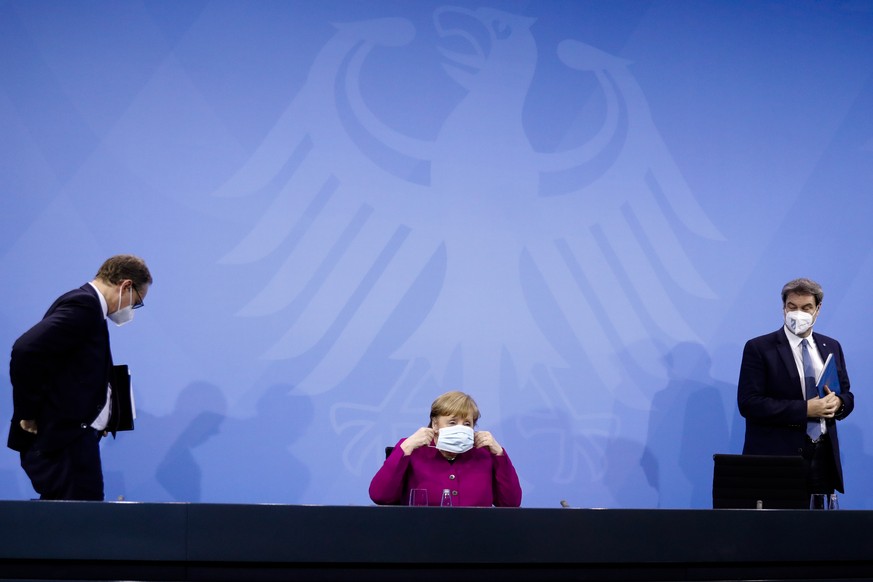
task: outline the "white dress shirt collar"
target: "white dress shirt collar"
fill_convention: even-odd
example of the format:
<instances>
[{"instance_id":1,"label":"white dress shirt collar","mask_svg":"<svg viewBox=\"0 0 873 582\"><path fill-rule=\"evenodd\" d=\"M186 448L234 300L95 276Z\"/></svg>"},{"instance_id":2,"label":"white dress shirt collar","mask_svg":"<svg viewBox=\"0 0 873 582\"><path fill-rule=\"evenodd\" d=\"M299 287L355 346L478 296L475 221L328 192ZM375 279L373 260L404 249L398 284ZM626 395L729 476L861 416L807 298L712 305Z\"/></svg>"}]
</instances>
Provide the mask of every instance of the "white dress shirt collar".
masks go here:
<instances>
[{"instance_id":1,"label":"white dress shirt collar","mask_svg":"<svg viewBox=\"0 0 873 582\"><path fill-rule=\"evenodd\" d=\"M100 302L104 318L106 320L108 313L108 305L104 297L98 288L91 282L87 283L97 292L97 295Z\"/></svg>"}]
</instances>

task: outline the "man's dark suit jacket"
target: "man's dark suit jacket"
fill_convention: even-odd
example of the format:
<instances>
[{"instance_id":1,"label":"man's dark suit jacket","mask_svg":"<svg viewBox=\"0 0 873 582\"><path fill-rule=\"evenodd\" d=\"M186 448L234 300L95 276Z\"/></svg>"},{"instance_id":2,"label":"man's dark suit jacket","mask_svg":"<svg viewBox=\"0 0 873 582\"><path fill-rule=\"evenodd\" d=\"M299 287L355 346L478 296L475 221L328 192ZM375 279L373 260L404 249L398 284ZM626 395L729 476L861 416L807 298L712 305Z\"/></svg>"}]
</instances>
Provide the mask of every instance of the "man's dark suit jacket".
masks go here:
<instances>
[{"instance_id":1,"label":"man's dark suit jacket","mask_svg":"<svg viewBox=\"0 0 873 582\"><path fill-rule=\"evenodd\" d=\"M63 448L89 427L105 404L112 360L110 351L109 332L97 292L90 284L86 284L59 297L48 310L42 320L25 333L14 343L10 363L10 376L13 389L13 416L7 444L12 450L25 451L32 447L47 451ZM18 422L23 419L33 419L37 421L38 434L34 435L21 429Z\"/></svg>"},{"instance_id":2,"label":"man's dark suit jacket","mask_svg":"<svg viewBox=\"0 0 873 582\"><path fill-rule=\"evenodd\" d=\"M801 380L784 327L775 332L749 340L745 345L738 384L738 401L739 411L746 420L744 454L773 455L796 455L802 452L806 436L807 405L803 395ZM836 363L841 389L842 406L835 419L827 419L826 424L836 466L836 490L844 492L836 419L843 419L853 411L854 403L841 346L836 340L813 332L813 338L823 362L831 353Z\"/></svg>"}]
</instances>

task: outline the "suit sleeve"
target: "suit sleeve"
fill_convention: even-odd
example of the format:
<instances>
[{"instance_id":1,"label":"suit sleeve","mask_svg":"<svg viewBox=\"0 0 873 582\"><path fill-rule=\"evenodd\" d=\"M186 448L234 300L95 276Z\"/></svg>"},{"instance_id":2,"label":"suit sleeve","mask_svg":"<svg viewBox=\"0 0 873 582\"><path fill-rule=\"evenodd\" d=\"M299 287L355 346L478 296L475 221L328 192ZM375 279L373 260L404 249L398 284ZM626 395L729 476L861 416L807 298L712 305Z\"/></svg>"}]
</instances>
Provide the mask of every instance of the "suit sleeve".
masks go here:
<instances>
[{"instance_id":1,"label":"suit sleeve","mask_svg":"<svg viewBox=\"0 0 873 582\"><path fill-rule=\"evenodd\" d=\"M762 424L787 425L805 423L807 406L801 395L799 386L795 387L786 384L789 378L777 371L779 364L767 358L761 349L760 343L750 340L745 345L740 372L737 397L739 410L742 416L749 420Z\"/></svg>"},{"instance_id":2,"label":"suit sleeve","mask_svg":"<svg viewBox=\"0 0 873 582\"><path fill-rule=\"evenodd\" d=\"M837 368L840 384L840 389L841 393L838 395L842 402L842 405L835 418L841 420L847 417L854 410L854 394L850 388L850 383L846 368L845 360L842 349L838 342L834 342L836 345L835 356L837 359Z\"/></svg>"}]
</instances>

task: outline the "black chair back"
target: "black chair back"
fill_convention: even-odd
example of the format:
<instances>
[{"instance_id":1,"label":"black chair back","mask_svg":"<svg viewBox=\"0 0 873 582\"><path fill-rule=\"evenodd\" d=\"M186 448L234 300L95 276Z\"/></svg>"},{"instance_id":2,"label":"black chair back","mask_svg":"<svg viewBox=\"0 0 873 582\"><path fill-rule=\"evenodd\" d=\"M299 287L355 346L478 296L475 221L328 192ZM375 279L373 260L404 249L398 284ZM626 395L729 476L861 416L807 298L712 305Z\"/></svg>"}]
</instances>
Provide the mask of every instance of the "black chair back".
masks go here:
<instances>
[{"instance_id":1,"label":"black chair back","mask_svg":"<svg viewBox=\"0 0 873 582\"><path fill-rule=\"evenodd\" d=\"M712 490L713 508L726 508L753 509L758 508L758 501L762 509L804 509L809 507L809 495L807 491L804 462L801 456L730 455L724 454L715 454Z\"/></svg>"}]
</instances>

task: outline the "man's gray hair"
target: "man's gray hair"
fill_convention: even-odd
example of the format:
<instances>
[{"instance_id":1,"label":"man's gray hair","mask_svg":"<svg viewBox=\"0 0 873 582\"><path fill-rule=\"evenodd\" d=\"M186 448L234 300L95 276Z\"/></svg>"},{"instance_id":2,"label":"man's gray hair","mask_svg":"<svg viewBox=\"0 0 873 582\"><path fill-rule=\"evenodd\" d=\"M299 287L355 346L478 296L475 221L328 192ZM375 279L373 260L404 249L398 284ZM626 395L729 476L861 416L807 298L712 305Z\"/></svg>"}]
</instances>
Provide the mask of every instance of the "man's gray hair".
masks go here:
<instances>
[{"instance_id":1,"label":"man's gray hair","mask_svg":"<svg viewBox=\"0 0 873 582\"><path fill-rule=\"evenodd\" d=\"M788 282L783 286L782 293L782 301L784 306L785 305L788 294L809 295L813 295L817 306L820 305L823 299L823 291L821 286L816 282L807 278L799 278Z\"/></svg>"}]
</instances>

